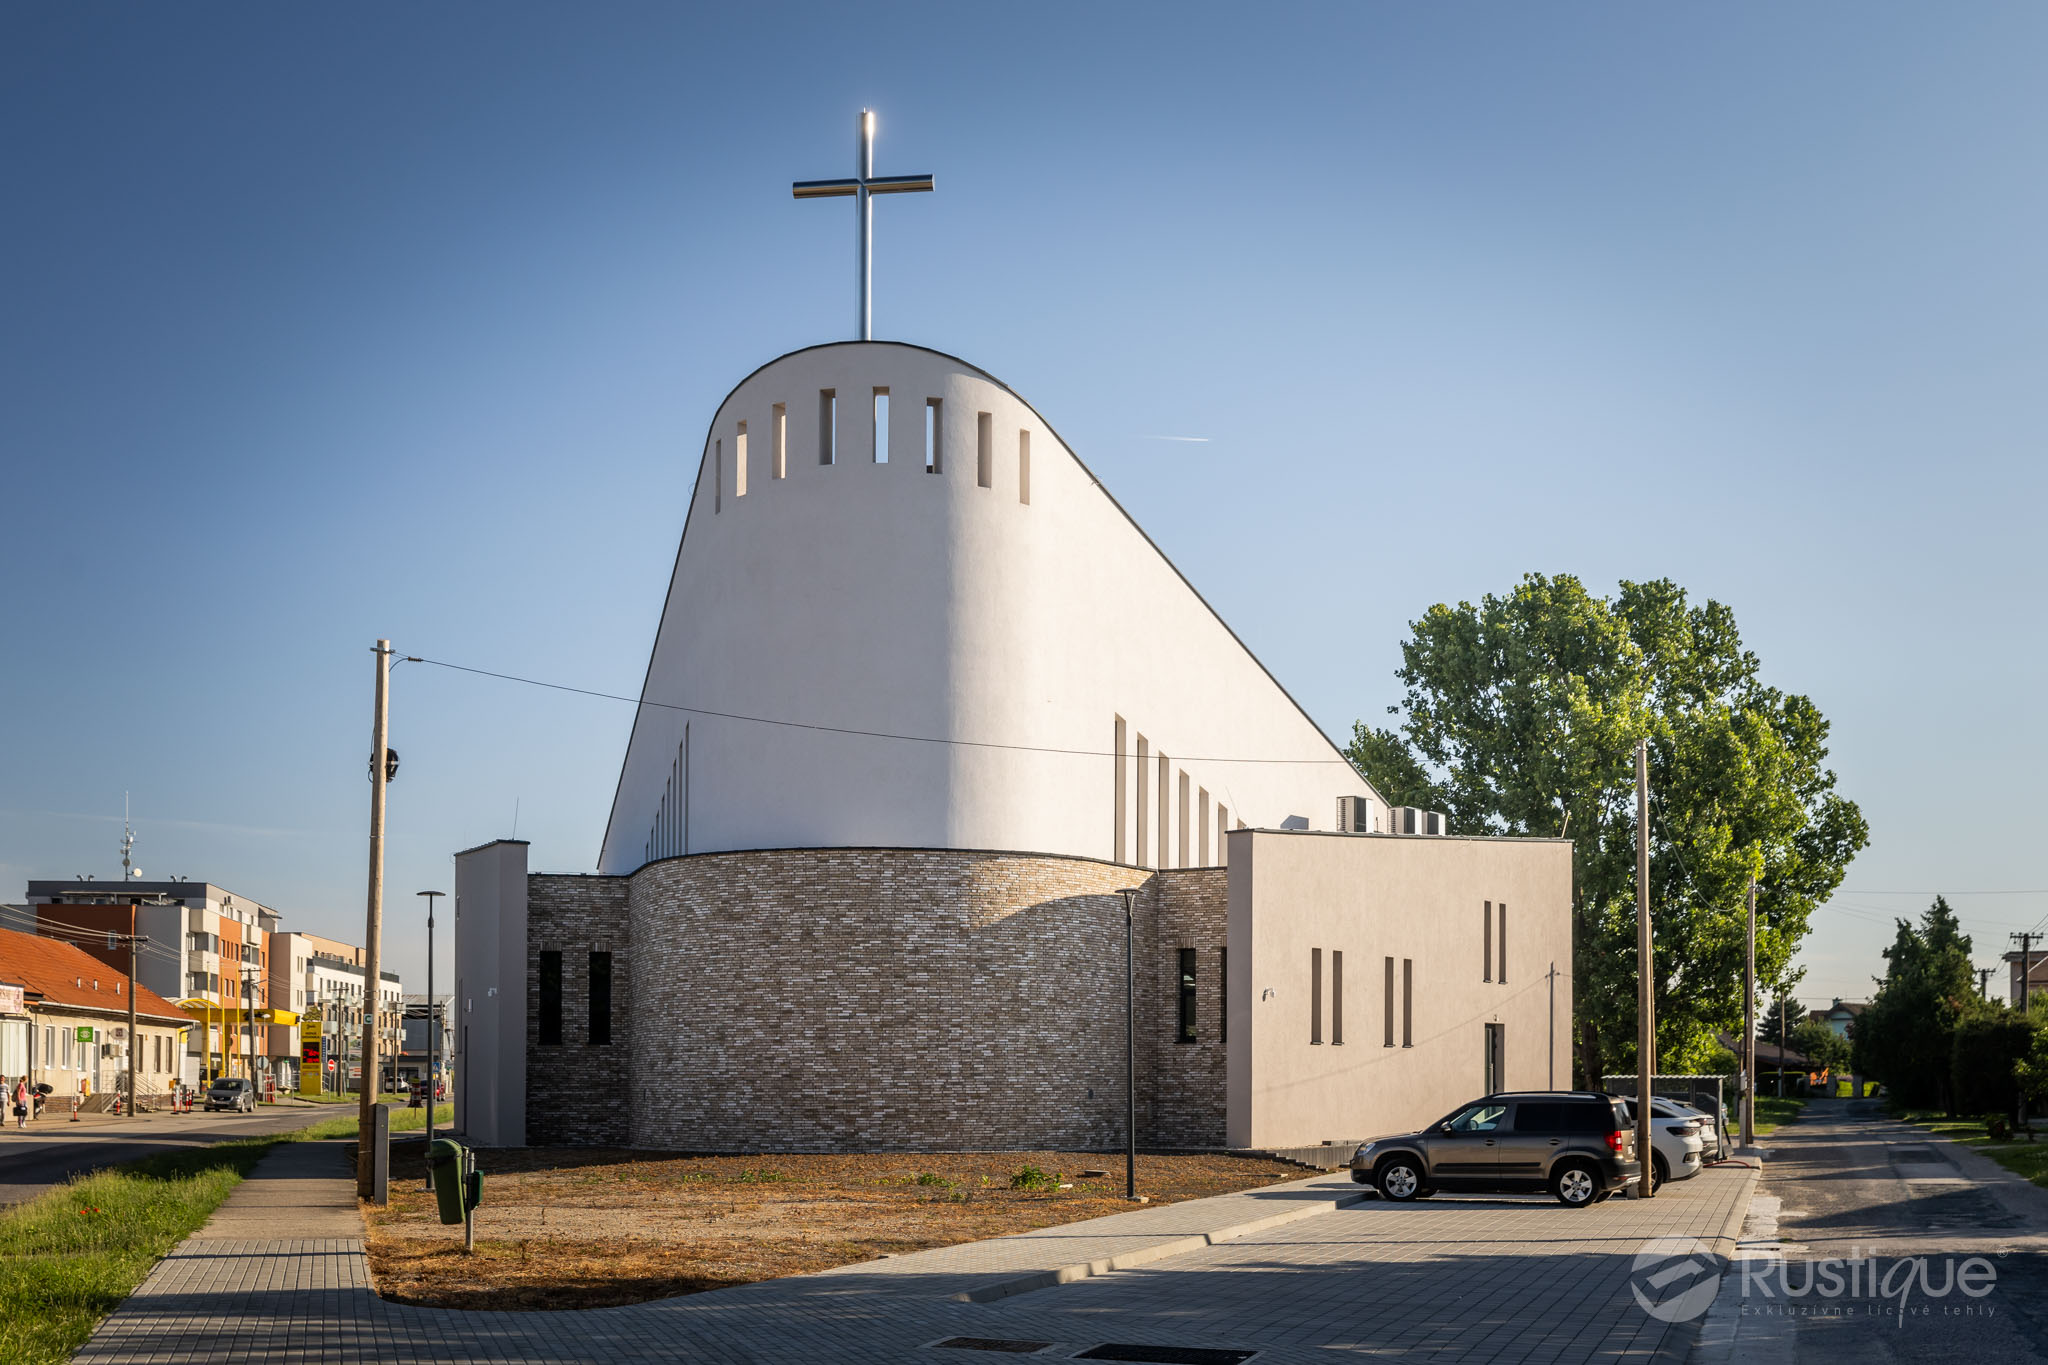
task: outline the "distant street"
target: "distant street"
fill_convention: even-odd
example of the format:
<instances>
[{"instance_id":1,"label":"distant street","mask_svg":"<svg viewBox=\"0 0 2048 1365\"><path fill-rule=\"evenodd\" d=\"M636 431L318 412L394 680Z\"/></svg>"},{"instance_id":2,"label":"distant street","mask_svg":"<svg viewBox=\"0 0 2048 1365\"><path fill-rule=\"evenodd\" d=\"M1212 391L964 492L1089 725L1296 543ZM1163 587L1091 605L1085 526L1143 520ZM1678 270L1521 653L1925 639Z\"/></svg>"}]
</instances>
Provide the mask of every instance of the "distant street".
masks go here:
<instances>
[{"instance_id":1,"label":"distant street","mask_svg":"<svg viewBox=\"0 0 2048 1365\"><path fill-rule=\"evenodd\" d=\"M292 1131L329 1118L353 1115L353 1105L294 1105L261 1108L251 1115L233 1113L141 1114L128 1119L93 1113L73 1124L53 1101L41 1120L31 1122L24 1133L10 1123L0 1138L0 1206L21 1201L77 1173L184 1147L195 1147L230 1139Z\"/></svg>"},{"instance_id":2,"label":"distant street","mask_svg":"<svg viewBox=\"0 0 2048 1365\"><path fill-rule=\"evenodd\" d=\"M1780 1292L1739 1295L1740 1265L1727 1277L1715 1313L1741 1312L1741 1337L1731 1358L1749 1365L1877 1365L1892 1361L2048 1362L2048 1193L1972 1152L1931 1140L1924 1131L1887 1119L1877 1101L1824 1100L1813 1103L1801 1120L1762 1140L1770 1153L1744 1236L1745 1250L1768 1245L1774 1219L1793 1295L1774 1274L1762 1282ZM1895 1292L1830 1294L1804 1262L1874 1258ZM1987 1293L1975 1298L1957 1291L1949 1272L1980 1256L1994 1278ZM1702 1344L1701 1365L1726 1358ZM1926 1257L1925 1280L1904 1263Z\"/></svg>"}]
</instances>

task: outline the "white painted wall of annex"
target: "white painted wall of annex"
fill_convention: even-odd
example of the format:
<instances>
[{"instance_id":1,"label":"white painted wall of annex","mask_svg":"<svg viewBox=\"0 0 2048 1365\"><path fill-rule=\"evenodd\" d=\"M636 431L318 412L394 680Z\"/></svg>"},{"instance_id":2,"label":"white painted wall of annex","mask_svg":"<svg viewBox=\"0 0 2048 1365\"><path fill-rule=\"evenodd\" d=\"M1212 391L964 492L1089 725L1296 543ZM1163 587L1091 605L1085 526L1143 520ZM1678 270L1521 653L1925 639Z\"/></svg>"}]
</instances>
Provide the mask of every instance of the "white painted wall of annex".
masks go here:
<instances>
[{"instance_id":1,"label":"white painted wall of annex","mask_svg":"<svg viewBox=\"0 0 2048 1365\"><path fill-rule=\"evenodd\" d=\"M1167 866L1199 865L1202 841L1191 817L1187 857L1179 856L1178 778L1187 773L1190 808L1209 792L1209 864L1222 861L1216 806L1227 807L1231 824L1334 826L1337 796L1376 796L1029 406L990 376L954 358L905 344L851 342L802 350L756 371L729 396L712 422L642 700L699 709L695 714L643 705L627 753L599 871L627 874L652 855L783 846L940 846L1115 857L1115 784L1124 781L1125 862L1159 865L1159 795L1148 790L1146 839L1138 846L1135 759L1112 760L1116 716L1126 718L1126 754L1148 742L1147 788L1157 788L1157 754L1169 755ZM889 460L877 463L870 433L873 390L890 390ZM920 743L704 715L704 711L960 742ZM942 473L925 470L925 413L928 398L940 398ZM836 462L822 466L820 390L837 392ZM977 481L978 413L991 415L992 486ZM786 405L785 478L772 474L774 404ZM1022 501L1019 432L1030 433L1030 502ZM746 492L739 493L737 434L747 425ZM680 755L688 722L687 849Z\"/></svg>"}]
</instances>

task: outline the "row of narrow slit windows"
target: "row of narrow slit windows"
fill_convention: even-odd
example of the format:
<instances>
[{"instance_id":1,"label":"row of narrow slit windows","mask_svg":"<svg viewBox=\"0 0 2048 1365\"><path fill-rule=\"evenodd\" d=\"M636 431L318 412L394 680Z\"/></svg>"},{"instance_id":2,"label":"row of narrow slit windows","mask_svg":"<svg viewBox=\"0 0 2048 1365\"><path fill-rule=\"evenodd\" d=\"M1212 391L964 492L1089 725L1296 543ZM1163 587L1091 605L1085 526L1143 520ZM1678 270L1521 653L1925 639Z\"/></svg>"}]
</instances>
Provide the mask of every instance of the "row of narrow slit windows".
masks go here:
<instances>
[{"instance_id":1,"label":"row of narrow slit windows","mask_svg":"<svg viewBox=\"0 0 2048 1365\"><path fill-rule=\"evenodd\" d=\"M891 390L886 386L870 390L869 447L874 464L891 463L890 418ZM832 389L819 390L818 428L819 436L818 464L825 467L840 463L838 393ZM946 473L943 399L926 398L924 413L923 456L925 472L936 474ZM994 489L996 481L996 436L993 414L985 411L976 413L976 480L979 487ZM771 407L768 468L771 479L786 479L789 467L787 404L775 403ZM748 422L738 421L733 434L732 493L737 498L749 494L750 447ZM1020 504L1031 503L1031 431L1025 427L1017 432L1016 485ZM722 511L727 469L725 438L714 438L714 512Z\"/></svg>"},{"instance_id":2,"label":"row of narrow slit windows","mask_svg":"<svg viewBox=\"0 0 2048 1365\"><path fill-rule=\"evenodd\" d=\"M537 1043L542 1046L561 1046L564 1041L564 993L563 952L543 949L538 953L537 1012ZM612 1040L612 954L605 951L590 951L587 958L585 1042L590 1045L609 1045Z\"/></svg>"},{"instance_id":3,"label":"row of narrow slit windows","mask_svg":"<svg viewBox=\"0 0 2048 1365\"><path fill-rule=\"evenodd\" d=\"M1163 751L1154 757L1148 737L1136 734L1134 754L1127 746L1131 733L1123 716L1113 717L1114 770L1112 861L1121 864L1162 868L1206 867L1227 865L1227 832L1247 827L1241 818L1233 825L1228 807L1175 766Z\"/></svg>"},{"instance_id":4,"label":"row of narrow slit windows","mask_svg":"<svg viewBox=\"0 0 2048 1365\"><path fill-rule=\"evenodd\" d=\"M1344 1044L1344 955L1341 949L1329 951L1328 990L1325 994L1324 949L1310 948L1310 1045L1322 1045L1326 1042L1325 1019L1328 1023L1327 1040L1332 1046ZM1413 1047L1413 959L1399 959L1398 982L1395 957L1384 957L1383 1014L1383 1047Z\"/></svg>"}]
</instances>

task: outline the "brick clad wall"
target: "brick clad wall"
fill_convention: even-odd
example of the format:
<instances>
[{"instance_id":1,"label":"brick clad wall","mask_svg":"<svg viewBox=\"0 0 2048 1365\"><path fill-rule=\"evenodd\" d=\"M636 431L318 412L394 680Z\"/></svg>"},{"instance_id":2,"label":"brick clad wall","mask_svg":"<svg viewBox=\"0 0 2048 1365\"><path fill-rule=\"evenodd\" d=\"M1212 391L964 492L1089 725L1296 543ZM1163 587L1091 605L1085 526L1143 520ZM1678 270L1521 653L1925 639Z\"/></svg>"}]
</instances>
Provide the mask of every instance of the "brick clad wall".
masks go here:
<instances>
[{"instance_id":1,"label":"brick clad wall","mask_svg":"<svg viewBox=\"0 0 2048 1365\"><path fill-rule=\"evenodd\" d=\"M527 1019L526 1029L527 1141L534 1145L625 1145L629 1140L628 1080L634 1027L634 956L629 943L627 878L534 873L528 878ZM539 1045L539 961L543 949L562 952L562 1043L545 1047ZM595 951L612 953L611 1043L594 1045L589 1042L589 954Z\"/></svg>"},{"instance_id":2,"label":"brick clad wall","mask_svg":"<svg viewBox=\"0 0 2048 1365\"><path fill-rule=\"evenodd\" d=\"M615 946L619 1020L605 1075L625 1084L621 1043L631 1040L629 1141L636 1146L691 1150L966 1150L1029 1147L1110 1148L1123 1140L1123 887L1137 885L1140 1139L1146 1146L1221 1145L1225 1095L1215 951L1224 944L1225 874L1220 868L1153 874L1088 859L940 850L809 849L697 855L652 863L627 879L533 877L529 892L532 945L565 949L565 1043L574 1043L580 943L617 923L616 888L629 884L630 954ZM532 1141L621 1141L585 1097L585 1078L560 1074L545 1057L529 1068ZM1200 1042L1175 1044L1177 949L1184 940L1202 951ZM629 997L627 979L661 983Z\"/></svg>"}]
</instances>

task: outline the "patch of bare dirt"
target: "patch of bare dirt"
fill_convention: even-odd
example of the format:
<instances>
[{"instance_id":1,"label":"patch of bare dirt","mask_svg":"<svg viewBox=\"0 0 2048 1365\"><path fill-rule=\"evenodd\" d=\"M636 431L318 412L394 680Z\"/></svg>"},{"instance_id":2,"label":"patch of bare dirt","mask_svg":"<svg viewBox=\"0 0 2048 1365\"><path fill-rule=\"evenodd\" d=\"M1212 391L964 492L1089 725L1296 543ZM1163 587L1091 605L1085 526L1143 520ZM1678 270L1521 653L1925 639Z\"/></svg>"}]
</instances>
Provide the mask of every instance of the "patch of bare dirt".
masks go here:
<instances>
[{"instance_id":1,"label":"patch of bare dirt","mask_svg":"<svg viewBox=\"0 0 2048 1365\"><path fill-rule=\"evenodd\" d=\"M801 1273L1127 1211L1121 1156L1053 1152L685 1157L576 1147L483 1153L484 1193L473 1256L463 1253L461 1228L440 1225L432 1196L394 1176L389 1206L365 1207L370 1265L379 1293L398 1302L462 1308L527 1310L611 1306ZM1303 1178L1309 1173L1271 1160L1220 1155L1160 1155L1138 1159L1138 1190L1157 1205Z\"/></svg>"}]
</instances>

